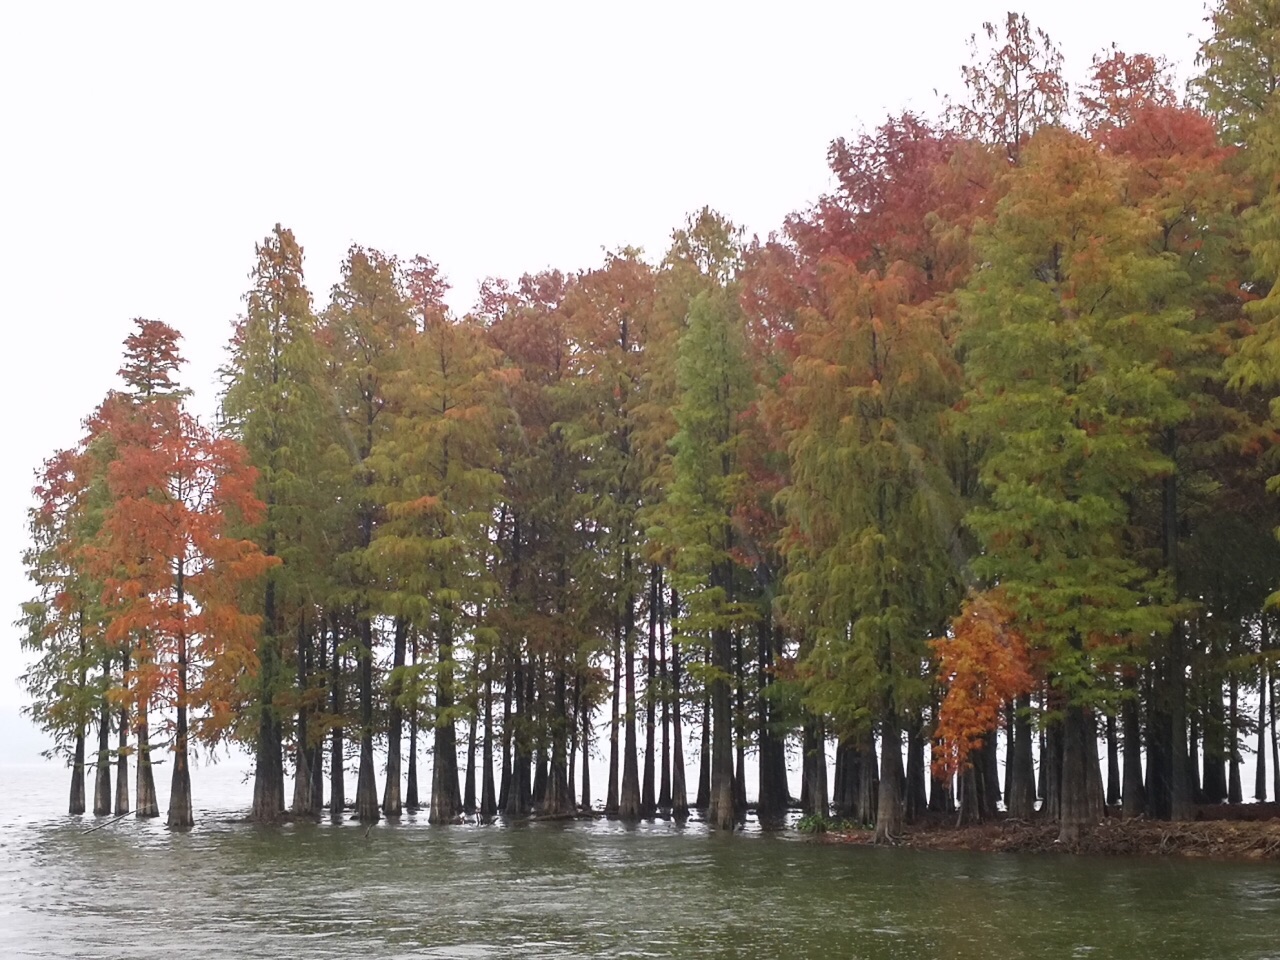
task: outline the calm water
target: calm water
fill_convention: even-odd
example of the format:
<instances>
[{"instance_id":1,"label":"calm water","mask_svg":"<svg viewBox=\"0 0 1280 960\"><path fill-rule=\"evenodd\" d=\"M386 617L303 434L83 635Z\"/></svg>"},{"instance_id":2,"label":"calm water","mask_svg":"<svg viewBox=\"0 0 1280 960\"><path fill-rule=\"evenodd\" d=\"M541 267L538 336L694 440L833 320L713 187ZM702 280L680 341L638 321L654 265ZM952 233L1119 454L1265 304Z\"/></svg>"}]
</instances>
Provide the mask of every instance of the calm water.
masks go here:
<instances>
[{"instance_id":1,"label":"calm water","mask_svg":"<svg viewBox=\"0 0 1280 960\"><path fill-rule=\"evenodd\" d=\"M34 766L1 768L5 800L0 809L0 958L86 958L552 958L605 957L920 958L1280 958L1280 867L1216 863L946 854L820 846L781 835L711 836L698 825L588 823L436 828L414 818L373 828L308 824L269 830L224 821L247 803L249 792L235 769L197 769L194 776L200 826L188 833L170 833L160 824L127 820L88 833L94 819L58 815L66 787L61 769Z\"/></svg>"}]
</instances>

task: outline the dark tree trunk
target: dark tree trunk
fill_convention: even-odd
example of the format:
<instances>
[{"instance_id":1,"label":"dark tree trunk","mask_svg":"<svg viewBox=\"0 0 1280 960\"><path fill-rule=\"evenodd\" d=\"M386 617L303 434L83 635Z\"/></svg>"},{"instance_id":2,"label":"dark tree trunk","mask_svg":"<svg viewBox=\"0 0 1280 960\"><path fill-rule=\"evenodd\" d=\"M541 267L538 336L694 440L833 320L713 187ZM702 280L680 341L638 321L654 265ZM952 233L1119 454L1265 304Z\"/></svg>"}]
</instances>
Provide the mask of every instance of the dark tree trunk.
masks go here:
<instances>
[{"instance_id":1,"label":"dark tree trunk","mask_svg":"<svg viewBox=\"0 0 1280 960\"><path fill-rule=\"evenodd\" d=\"M1078 705L1067 705L1061 726L1062 748L1060 822L1059 841L1075 844L1080 838L1083 829L1099 822L1103 815L1101 785L1097 762L1096 739L1088 709Z\"/></svg>"},{"instance_id":2,"label":"dark tree trunk","mask_svg":"<svg viewBox=\"0 0 1280 960\"><path fill-rule=\"evenodd\" d=\"M418 759L419 723L420 711L416 696L411 702L408 713L409 739L405 800L405 808L411 811L417 811L421 806L419 786ZM417 632L413 631L410 641L410 658L412 667L416 676L419 660L419 646Z\"/></svg>"},{"instance_id":3,"label":"dark tree trunk","mask_svg":"<svg viewBox=\"0 0 1280 960\"><path fill-rule=\"evenodd\" d=\"M505 669L505 680L503 690L502 747L501 757L502 761L502 768L497 799L497 808L505 814L510 793L511 782L513 737L512 732L512 701L515 673L509 662Z\"/></svg>"},{"instance_id":4,"label":"dark tree trunk","mask_svg":"<svg viewBox=\"0 0 1280 960\"><path fill-rule=\"evenodd\" d=\"M358 658L361 742L356 794L356 819L362 823L375 823L380 819L381 813L378 798L374 761L373 730L374 721L373 702L373 648L372 623L368 615L362 615L358 623L359 650Z\"/></svg>"},{"instance_id":5,"label":"dark tree trunk","mask_svg":"<svg viewBox=\"0 0 1280 960\"><path fill-rule=\"evenodd\" d=\"M1254 793L1253 798L1259 802L1267 802L1267 772L1266 749L1267 706L1269 689L1268 668L1264 662L1259 669L1259 696L1257 720L1257 739Z\"/></svg>"},{"instance_id":6,"label":"dark tree trunk","mask_svg":"<svg viewBox=\"0 0 1280 960\"><path fill-rule=\"evenodd\" d=\"M921 721L917 718L913 718L907 736L907 747L905 795L905 823L917 823L927 810L928 805L926 787L925 753L927 745L921 727Z\"/></svg>"},{"instance_id":7,"label":"dark tree trunk","mask_svg":"<svg viewBox=\"0 0 1280 960\"><path fill-rule=\"evenodd\" d=\"M1117 807L1121 802L1121 781L1119 755L1119 743L1116 716L1112 713L1108 713L1105 719L1107 758L1106 803L1107 807Z\"/></svg>"},{"instance_id":8,"label":"dark tree trunk","mask_svg":"<svg viewBox=\"0 0 1280 960\"><path fill-rule=\"evenodd\" d=\"M570 816L576 811L571 783L566 775L567 757L569 750L567 724L569 720L567 693L567 679L564 669L556 669L554 694L556 715L553 721L554 726L550 762L548 767L546 788L541 807L543 814L549 816Z\"/></svg>"},{"instance_id":9,"label":"dark tree trunk","mask_svg":"<svg viewBox=\"0 0 1280 960\"><path fill-rule=\"evenodd\" d=\"M712 658L713 676L709 684L709 696L711 711L710 791L706 818L713 829L731 831L735 822L735 808L731 703L728 677L732 675L731 634L726 627L718 627L712 630ZM713 584L727 583L727 576L722 573L718 580L713 574Z\"/></svg>"},{"instance_id":10,"label":"dark tree trunk","mask_svg":"<svg viewBox=\"0 0 1280 960\"><path fill-rule=\"evenodd\" d=\"M656 695L658 611L660 590L658 566L651 566L648 619L648 642L646 662L646 682L644 695L645 711L645 744L640 806L641 817L654 817L658 804L656 793L656 713L658 699Z\"/></svg>"},{"instance_id":11,"label":"dark tree trunk","mask_svg":"<svg viewBox=\"0 0 1280 960\"><path fill-rule=\"evenodd\" d=\"M305 620L300 620L297 633L297 687L300 703L297 715L297 732L295 752L295 775L292 811L295 816L304 817L316 816L319 809L319 798L314 789L316 780L312 768L314 762L318 762L318 757L311 744L310 717L312 710L306 698L311 686L312 644L311 632L307 630Z\"/></svg>"},{"instance_id":12,"label":"dark tree trunk","mask_svg":"<svg viewBox=\"0 0 1280 960\"><path fill-rule=\"evenodd\" d=\"M174 763L167 821L168 827L184 829L194 825L188 757L188 663L187 638L181 635L178 640L176 729L173 756ZM177 576L178 609L182 609L184 604L183 573L180 565Z\"/></svg>"},{"instance_id":13,"label":"dark tree trunk","mask_svg":"<svg viewBox=\"0 0 1280 960\"><path fill-rule=\"evenodd\" d=\"M625 702L621 789L618 804L618 817L625 821L635 821L641 818L641 796L638 763L638 750L636 720L637 705L635 667L635 599L630 588L631 570L631 557L628 551L624 556L624 580L627 592L624 607L624 626L623 641L625 664Z\"/></svg>"},{"instance_id":14,"label":"dark tree trunk","mask_svg":"<svg viewBox=\"0 0 1280 960\"><path fill-rule=\"evenodd\" d=\"M404 670L406 665L409 623L404 617L397 617L394 626L392 673L388 691L388 717L386 775L381 813L390 818L399 818L402 813L401 773L402 763L401 737L404 725L404 713L402 703Z\"/></svg>"},{"instance_id":15,"label":"dark tree trunk","mask_svg":"<svg viewBox=\"0 0 1280 960\"><path fill-rule=\"evenodd\" d=\"M709 693L704 693L702 701L702 716L700 750L699 776L694 805L695 809L702 811L707 809L710 801L711 767L711 709ZM709 650L707 660L709 663Z\"/></svg>"},{"instance_id":16,"label":"dark tree trunk","mask_svg":"<svg viewBox=\"0 0 1280 960\"><path fill-rule=\"evenodd\" d=\"M477 781L476 770L478 739L479 711L473 707L469 712L468 733L467 737L465 781L462 800L462 811L468 815L474 815L477 811ZM478 658L473 657L470 671L469 696L474 698L479 685L479 665Z\"/></svg>"},{"instance_id":17,"label":"dark tree trunk","mask_svg":"<svg viewBox=\"0 0 1280 960\"><path fill-rule=\"evenodd\" d=\"M1218 804L1228 800L1227 755L1228 734L1220 682L1210 683L1204 717L1203 802Z\"/></svg>"},{"instance_id":18,"label":"dark tree trunk","mask_svg":"<svg viewBox=\"0 0 1280 960\"><path fill-rule=\"evenodd\" d=\"M112 803L110 756L110 706L104 699L99 712L99 738L96 765L94 800L94 816L105 816L111 813ZM81 789L81 813L84 809L83 785ZM83 776L79 780L83 783Z\"/></svg>"},{"instance_id":19,"label":"dark tree trunk","mask_svg":"<svg viewBox=\"0 0 1280 960\"><path fill-rule=\"evenodd\" d=\"M1027 820L1034 816L1036 796L1033 750L1033 734L1029 717L1031 705L1029 694L1018 697L1017 708L1013 714L1013 736L1012 765L1007 772L1007 787L1006 804L1010 817Z\"/></svg>"},{"instance_id":20,"label":"dark tree trunk","mask_svg":"<svg viewBox=\"0 0 1280 960\"><path fill-rule=\"evenodd\" d=\"M790 800L786 779L785 748L776 726L770 692L774 680L773 669L776 632L767 607L758 627L758 682L759 692L757 705L760 729L758 816L762 822L778 820L784 816Z\"/></svg>"},{"instance_id":21,"label":"dark tree trunk","mask_svg":"<svg viewBox=\"0 0 1280 960\"><path fill-rule=\"evenodd\" d=\"M1122 814L1126 819L1141 816L1146 806L1142 769L1140 720L1135 679L1129 674L1123 681L1130 694L1121 703L1121 717L1123 762L1122 777Z\"/></svg>"},{"instance_id":22,"label":"dark tree trunk","mask_svg":"<svg viewBox=\"0 0 1280 960\"><path fill-rule=\"evenodd\" d=\"M825 737L822 718L810 715L804 726L802 744L803 753L802 766L803 788L802 804L804 813L824 817L828 815L829 807L826 763L825 754Z\"/></svg>"},{"instance_id":23,"label":"dark tree trunk","mask_svg":"<svg viewBox=\"0 0 1280 960\"><path fill-rule=\"evenodd\" d=\"M333 821L342 820L345 808L345 788L344 701L342 679L342 655L340 651L340 636L336 613L332 618L332 651L330 681L330 708L334 718L331 739L331 757L330 816Z\"/></svg>"},{"instance_id":24,"label":"dark tree trunk","mask_svg":"<svg viewBox=\"0 0 1280 960\"><path fill-rule=\"evenodd\" d=\"M453 650L452 611L446 608L441 613L437 646L438 667L436 689L437 708L434 735L431 802L428 822L435 824L453 823L460 815L460 793L458 780L456 740L454 721L452 714L455 701L452 665Z\"/></svg>"},{"instance_id":25,"label":"dark tree trunk","mask_svg":"<svg viewBox=\"0 0 1280 960\"><path fill-rule=\"evenodd\" d=\"M733 794L735 815L737 819L745 818L747 805L745 781L745 755L747 736L746 730L745 671L745 654L741 631L736 629L733 633L733 646L735 687L733 721L732 729L735 753Z\"/></svg>"},{"instance_id":26,"label":"dark tree trunk","mask_svg":"<svg viewBox=\"0 0 1280 960\"><path fill-rule=\"evenodd\" d=\"M118 718L118 741L116 767L116 788L113 814L117 816L128 813L131 808L129 786L128 761L128 740L130 733L129 715L127 708L121 708ZM127 673L129 666L129 656L124 654L124 669Z\"/></svg>"},{"instance_id":27,"label":"dark tree trunk","mask_svg":"<svg viewBox=\"0 0 1280 960\"><path fill-rule=\"evenodd\" d=\"M683 736L682 723L680 655L678 643L673 639L671 649L672 692L671 696L672 710L672 738L673 748L672 771L672 816L683 821L688 816L689 810L686 785L686 773L683 750ZM678 609L678 594L672 589L671 618L676 618Z\"/></svg>"},{"instance_id":28,"label":"dark tree trunk","mask_svg":"<svg viewBox=\"0 0 1280 960\"><path fill-rule=\"evenodd\" d=\"M257 720L253 797L250 818L258 822L276 822L284 808L282 735L280 719L274 702L281 675L280 627L277 607L275 578L269 575L265 586L262 631L258 644L259 671L256 708Z\"/></svg>"},{"instance_id":29,"label":"dark tree trunk","mask_svg":"<svg viewBox=\"0 0 1280 960\"><path fill-rule=\"evenodd\" d=\"M484 688L484 738L482 750L482 759L483 767L481 780L480 815L486 821L496 816L498 808L493 773L493 728L492 653L487 658Z\"/></svg>"},{"instance_id":30,"label":"dark tree trunk","mask_svg":"<svg viewBox=\"0 0 1280 960\"><path fill-rule=\"evenodd\" d=\"M581 723L581 735L580 739L582 779L581 794L581 810L592 810L590 767L591 717L591 711L586 701L585 693L581 688L581 681L579 681L579 715Z\"/></svg>"},{"instance_id":31,"label":"dark tree trunk","mask_svg":"<svg viewBox=\"0 0 1280 960\"><path fill-rule=\"evenodd\" d=\"M670 811L672 804L671 761L671 716L670 703L671 695L670 672L666 626L662 611L664 593L659 590L659 638L660 644L659 665L661 713L660 782L657 804L661 810Z\"/></svg>"},{"instance_id":32,"label":"dark tree trunk","mask_svg":"<svg viewBox=\"0 0 1280 960\"><path fill-rule=\"evenodd\" d=\"M621 769L619 737L623 647L621 620L615 616L613 654L612 700L610 728L608 784L604 812L608 815L616 815L619 811L619 784Z\"/></svg>"},{"instance_id":33,"label":"dark tree trunk","mask_svg":"<svg viewBox=\"0 0 1280 960\"><path fill-rule=\"evenodd\" d=\"M897 718L892 710L887 710L882 718L881 759L881 768L875 832L875 843L895 843L901 838L903 810L903 780L901 736Z\"/></svg>"},{"instance_id":34,"label":"dark tree trunk","mask_svg":"<svg viewBox=\"0 0 1280 960\"><path fill-rule=\"evenodd\" d=\"M1226 734L1227 738L1228 786L1228 802L1234 804L1243 803L1243 798L1238 741L1239 722L1238 679L1233 673L1229 680L1229 708Z\"/></svg>"}]
</instances>

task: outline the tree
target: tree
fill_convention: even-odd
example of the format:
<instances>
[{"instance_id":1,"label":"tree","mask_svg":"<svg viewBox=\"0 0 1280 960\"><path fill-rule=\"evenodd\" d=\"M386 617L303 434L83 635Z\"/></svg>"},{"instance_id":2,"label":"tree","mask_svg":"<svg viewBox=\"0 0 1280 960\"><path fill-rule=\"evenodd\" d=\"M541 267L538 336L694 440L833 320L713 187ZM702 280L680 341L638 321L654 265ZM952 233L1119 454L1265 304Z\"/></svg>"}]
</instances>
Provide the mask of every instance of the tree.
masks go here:
<instances>
[{"instance_id":1,"label":"tree","mask_svg":"<svg viewBox=\"0 0 1280 960\"><path fill-rule=\"evenodd\" d=\"M235 327L223 376L226 385L221 407L226 430L240 440L257 472L256 495L267 507L261 524L249 532L266 556L282 560L267 573L260 608L263 624L256 653L259 666L257 684L253 820L274 821L284 811L282 705L288 695L288 669L284 658L286 637L307 637L317 597L318 566L322 556L321 524L316 522L324 510L319 464L324 417L319 388L321 357L316 338L316 323L303 274L303 253L291 231L278 225L255 249L257 260L250 275L254 287L245 295L246 311ZM307 816L318 812L320 798L312 796L313 736L320 731L307 729L311 698L307 668L309 653L305 639L296 646L298 714L294 814Z\"/></svg>"},{"instance_id":2,"label":"tree","mask_svg":"<svg viewBox=\"0 0 1280 960\"><path fill-rule=\"evenodd\" d=\"M228 734L235 717L241 674L256 666L253 654L259 618L239 609L239 585L261 575L274 564L251 542L228 535L231 522L257 522L263 506L252 493L256 475L239 443L215 435L183 410L171 376L180 362L176 331L156 321L137 321L137 331L126 340L126 362L121 372L134 393L111 395L95 415L94 433L109 440L115 455L107 470L108 501L98 532L85 550L90 573L102 579L108 641L130 645L132 665L119 694L139 718L157 705L175 712L173 749L174 765L168 824L178 828L192 825L189 742L213 744Z\"/></svg>"},{"instance_id":3,"label":"tree","mask_svg":"<svg viewBox=\"0 0 1280 960\"><path fill-rule=\"evenodd\" d=\"M1186 342L1187 310L1163 307L1163 296L1178 284L1177 264L1150 250L1150 223L1121 203L1118 168L1089 143L1051 128L1030 141L981 247L987 265L975 274L962 301L969 390L965 423L989 444L980 475L991 501L972 510L968 520L984 551L972 564L976 575L1001 586L1018 628L1045 663L1062 726L1061 809L1062 839L1071 841L1101 810L1095 753L1091 753L1093 709L1108 696L1108 680L1124 649L1138 638L1169 631L1173 617L1167 580L1131 555L1124 535L1129 516L1128 492L1167 475L1172 466L1153 441L1160 431L1184 415L1169 374L1156 362L1161 352Z\"/></svg>"}]
</instances>

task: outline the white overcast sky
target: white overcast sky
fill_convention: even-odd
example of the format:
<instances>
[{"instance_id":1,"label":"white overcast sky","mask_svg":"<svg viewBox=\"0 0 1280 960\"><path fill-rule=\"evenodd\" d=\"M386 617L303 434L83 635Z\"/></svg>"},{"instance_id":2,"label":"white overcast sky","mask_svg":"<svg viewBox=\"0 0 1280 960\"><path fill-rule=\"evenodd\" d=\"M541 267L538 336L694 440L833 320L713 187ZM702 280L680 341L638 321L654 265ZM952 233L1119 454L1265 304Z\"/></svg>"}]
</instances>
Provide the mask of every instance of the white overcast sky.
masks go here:
<instances>
[{"instance_id":1,"label":"white overcast sky","mask_svg":"<svg viewBox=\"0 0 1280 960\"><path fill-rule=\"evenodd\" d=\"M354 241L406 256L423 252L439 262L455 286L454 307L468 308L480 278L557 267L570 271L598 263L602 249L634 243L656 258L686 213L708 203L761 237L827 189L826 144L905 108L931 113L937 91L956 94L968 36L986 20L1002 21L1010 1L776 2L391 3L259 3L6 3L0 6L0 270L4 291L4 453L0 475L0 623L11 623L28 591L20 561L33 470L51 451L75 442L82 419L114 384L121 343L136 315L162 320L182 330L198 410L214 408L214 372L247 283L255 243L278 221L293 229L306 250L309 286L322 305L347 246ZM1205 29L1203 0L1027 0L1019 8L1058 42L1074 79L1106 45L1169 56L1187 74ZM0 734L9 744L31 740L12 720L20 702L17 630L7 629L0 641Z\"/></svg>"}]
</instances>

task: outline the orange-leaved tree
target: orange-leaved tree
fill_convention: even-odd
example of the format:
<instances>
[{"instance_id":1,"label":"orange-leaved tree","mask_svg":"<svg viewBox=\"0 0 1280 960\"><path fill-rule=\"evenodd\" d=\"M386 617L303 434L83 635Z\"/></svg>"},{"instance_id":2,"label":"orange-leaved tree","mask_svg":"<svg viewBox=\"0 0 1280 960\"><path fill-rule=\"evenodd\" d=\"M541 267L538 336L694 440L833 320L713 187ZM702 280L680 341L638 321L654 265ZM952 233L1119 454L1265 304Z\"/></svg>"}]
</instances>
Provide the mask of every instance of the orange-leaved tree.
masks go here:
<instances>
[{"instance_id":1,"label":"orange-leaved tree","mask_svg":"<svg viewBox=\"0 0 1280 960\"><path fill-rule=\"evenodd\" d=\"M130 647L132 665L118 694L136 716L142 760L149 749L146 718L151 709L172 710L174 764L168 825L182 827L193 824L188 757L190 741L215 744L232 726L241 695L241 679L256 668L254 650L259 618L241 611L239 585L262 574L273 562L254 543L230 535L232 521L257 522L263 508L253 491L256 475L238 442L218 436L185 411L173 375L181 361L176 345L179 334L162 322L138 320L136 332L126 340L126 362L120 372L132 390L110 395L91 420L91 431L112 449L106 480L108 496L100 529L84 550L89 569L102 578L108 640ZM154 792L145 805L140 771L139 815L154 815Z\"/></svg>"}]
</instances>

